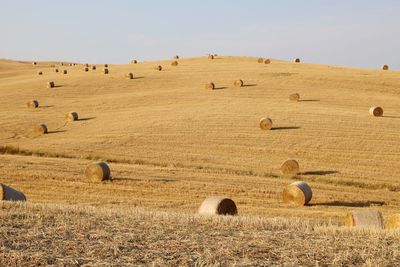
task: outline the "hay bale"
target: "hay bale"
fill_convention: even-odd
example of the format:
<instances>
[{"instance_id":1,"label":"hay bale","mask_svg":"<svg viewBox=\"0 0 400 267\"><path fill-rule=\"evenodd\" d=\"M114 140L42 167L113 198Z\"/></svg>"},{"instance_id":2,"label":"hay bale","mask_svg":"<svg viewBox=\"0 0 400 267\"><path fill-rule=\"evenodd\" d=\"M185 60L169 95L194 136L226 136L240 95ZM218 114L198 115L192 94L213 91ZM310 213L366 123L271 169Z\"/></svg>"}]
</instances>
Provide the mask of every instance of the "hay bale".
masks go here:
<instances>
[{"instance_id":1,"label":"hay bale","mask_svg":"<svg viewBox=\"0 0 400 267\"><path fill-rule=\"evenodd\" d=\"M301 62L299 58L295 58L297 59L294 59L294 63L300 63Z\"/></svg>"},{"instance_id":2,"label":"hay bale","mask_svg":"<svg viewBox=\"0 0 400 267\"><path fill-rule=\"evenodd\" d=\"M65 117L67 121L77 121L79 117L78 118L78 113L76 112L70 112L66 114Z\"/></svg>"},{"instance_id":3,"label":"hay bale","mask_svg":"<svg viewBox=\"0 0 400 267\"><path fill-rule=\"evenodd\" d=\"M109 70L106 68L104 68L103 71L104 74L109 74Z\"/></svg>"},{"instance_id":4,"label":"hay bale","mask_svg":"<svg viewBox=\"0 0 400 267\"><path fill-rule=\"evenodd\" d=\"M55 86L55 85L54 81L50 81L48 82L47 83L47 88L54 88Z\"/></svg>"},{"instance_id":5,"label":"hay bale","mask_svg":"<svg viewBox=\"0 0 400 267\"><path fill-rule=\"evenodd\" d=\"M215 84L213 82L209 82L211 83L207 83L205 86L205 89L210 90L214 90L215 88Z\"/></svg>"},{"instance_id":6,"label":"hay bale","mask_svg":"<svg viewBox=\"0 0 400 267\"><path fill-rule=\"evenodd\" d=\"M63 74L67 74L69 72L67 70L63 70Z\"/></svg>"},{"instance_id":7,"label":"hay bale","mask_svg":"<svg viewBox=\"0 0 400 267\"><path fill-rule=\"evenodd\" d=\"M389 216L388 216L386 220L385 221L385 228L391 229L395 229L400 228L400 214L394 214Z\"/></svg>"},{"instance_id":8,"label":"hay bale","mask_svg":"<svg viewBox=\"0 0 400 267\"><path fill-rule=\"evenodd\" d=\"M383 108L375 106L373 108L372 106L369 110L370 115L377 116L375 117L379 117L383 116Z\"/></svg>"},{"instance_id":9,"label":"hay bale","mask_svg":"<svg viewBox=\"0 0 400 267\"><path fill-rule=\"evenodd\" d=\"M88 68L89 66L90 65L86 63L85 66L86 67Z\"/></svg>"},{"instance_id":10,"label":"hay bale","mask_svg":"<svg viewBox=\"0 0 400 267\"><path fill-rule=\"evenodd\" d=\"M259 125L262 130L268 130L272 129L272 124L273 126L272 120L269 118L262 118L260 121Z\"/></svg>"},{"instance_id":11,"label":"hay bale","mask_svg":"<svg viewBox=\"0 0 400 267\"><path fill-rule=\"evenodd\" d=\"M160 65L156 66L155 65L155 70L160 71L162 71L162 66Z\"/></svg>"},{"instance_id":12,"label":"hay bale","mask_svg":"<svg viewBox=\"0 0 400 267\"><path fill-rule=\"evenodd\" d=\"M51 68L55 68L55 65L53 64L50 65Z\"/></svg>"},{"instance_id":13,"label":"hay bale","mask_svg":"<svg viewBox=\"0 0 400 267\"><path fill-rule=\"evenodd\" d=\"M126 76L127 79L133 79L134 78L133 73L127 73Z\"/></svg>"},{"instance_id":14,"label":"hay bale","mask_svg":"<svg viewBox=\"0 0 400 267\"><path fill-rule=\"evenodd\" d=\"M59 72L59 69L57 68L53 70L57 73Z\"/></svg>"},{"instance_id":15,"label":"hay bale","mask_svg":"<svg viewBox=\"0 0 400 267\"><path fill-rule=\"evenodd\" d=\"M137 60L133 60L132 59L131 64L137 64L139 62Z\"/></svg>"},{"instance_id":16,"label":"hay bale","mask_svg":"<svg viewBox=\"0 0 400 267\"><path fill-rule=\"evenodd\" d=\"M263 63L264 61L264 59L262 58L258 58L257 62L259 63Z\"/></svg>"},{"instance_id":17,"label":"hay bale","mask_svg":"<svg viewBox=\"0 0 400 267\"><path fill-rule=\"evenodd\" d=\"M214 55L210 54L208 55L208 59L214 60L212 59L214 59Z\"/></svg>"},{"instance_id":18,"label":"hay bale","mask_svg":"<svg viewBox=\"0 0 400 267\"><path fill-rule=\"evenodd\" d=\"M42 123L37 123L39 124L36 124L34 128L34 132L39 135L47 134L48 133L48 129L46 125Z\"/></svg>"},{"instance_id":19,"label":"hay bale","mask_svg":"<svg viewBox=\"0 0 400 267\"><path fill-rule=\"evenodd\" d=\"M244 84L243 80L239 79L240 80L236 80L234 83L234 86L237 87L242 87Z\"/></svg>"},{"instance_id":20,"label":"hay bale","mask_svg":"<svg viewBox=\"0 0 400 267\"><path fill-rule=\"evenodd\" d=\"M178 66L178 61L173 61L171 64L171 66Z\"/></svg>"},{"instance_id":21,"label":"hay bale","mask_svg":"<svg viewBox=\"0 0 400 267\"><path fill-rule=\"evenodd\" d=\"M271 60L269 59L265 59L264 64L270 64L271 62Z\"/></svg>"},{"instance_id":22,"label":"hay bale","mask_svg":"<svg viewBox=\"0 0 400 267\"><path fill-rule=\"evenodd\" d=\"M85 176L90 180L93 182L99 182L110 179L110 169L108 165L104 162L96 162L98 163L93 163L87 166L85 172Z\"/></svg>"},{"instance_id":23,"label":"hay bale","mask_svg":"<svg viewBox=\"0 0 400 267\"><path fill-rule=\"evenodd\" d=\"M387 65L383 65L382 68L382 70L389 70L389 66Z\"/></svg>"},{"instance_id":24,"label":"hay bale","mask_svg":"<svg viewBox=\"0 0 400 267\"><path fill-rule=\"evenodd\" d=\"M176 55L175 54L174 59L179 59L179 57L180 56Z\"/></svg>"},{"instance_id":25,"label":"hay bale","mask_svg":"<svg viewBox=\"0 0 400 267\"><path fill-rule=\"evenodd\" d=\"M89 70L88 66L87 68L86 66L84 69L85 72L88 72Z\"/></svg>"},{"instance_id":26,"label":"hay bale","mask_svg":"<svg viewBox=\"0 0 400 267\"><path fill-rule=\"evenodd\" d=\"M214 197L209 197L204 200L201 205L198 211L199 214L208 215L231 215L233 216L238 214L236 205L234 201L228 198L223 197L213 196Z\"/></svg>"},{"instance_id":27,"label":"hay bale","mask_svg":"<svg viewBox=\"0 0 400 267\"><path fill-rule=\"evenodd\" d=\"M21 192L14 189L4 184L0 183L0 200L7 201L26 201L26 199L25 195Z\"/></svg>"},{"instance_id":28,"label":"hay bale","mask_svg":"<svg viewBox=\"0 0 400 267\"><path fill-rule=\"evenodd\" d=\"M104 68L108 68L108 64L104 64Z\"/></svg>"},{"instance_id":29,"label":"hay bale","mask_svg":"<svg viewBox=\"0 0 400 267\"><path fill-rule=\"evenodd\" d=\"M293 93L295 94L291 94L289 97L290 102L291 101L295 101L296 102L300 100L300 95L297 93Z\"/></svg>"},{"instance_id":30,"label":"hay bale","mask_svg":"<svg viewBox=\"0 0 400 267\"><path fill-rule=\"evenodd\" d=\"M350 227L371 228L380 229L384 229L384 222L383 217L381 212L377 210L357 210L347 213L347 214L345 218L345 225Z\"/></svg>"},{"instance_id":31,"label":"hay bale","mask_svg":"<svg viewBox=\"0 0 400 267\"><path fill-rule=\"evenodd\" d=\"M282 193L283 201L288 204L292 204L304 206L310 202L312 198L312 191L310 186L306 183L302 181L298 181L291 184L284 189Z\"/></svg>"},{"instance_id":32,"label":"hay bale","mask_svg":"<svg viewBox=\"0 0 400 267\"><path fill-rule=\"evenodd\" d=\"M292 159L288 159L281 165L280 169L283 175L288 176L294 176L298 174L300 170L299 164L296 160Z\"/></svg>"},{"instance_id":33,"label":"hay bale","mask_svg":"<svg viewBox=\"0 0 400 267\"><path fill-rule=\"evenodd\" d=\"M43 73L44 72L40 71L36 74L41 75L43 75Z\"/></svg>"},{"instance_id":34,"label":"hay bale","mask_svg":"<svg viewBox=\"0 0 400 267\"><path fill-rule=\"evenodd\" d=\"M37 65L37 62L32 62L32 65Z\"/></svg>"},{"instance_id":35,"label":"hay bale","mask_svg":"<svg viewBox=\"0 0 400 267\"><path fill-rule=\"evenodd\" d=\"M96 70L96 66L94 64L92 67L92 70Z\"/></svg>"},{"instance_id":36,"label":"hay bale","mask_svg":"<svg viewBox=\"0 0 400 267\"><path fill-rule=\"evenodd\" d=\"M27 107L32 108L38 108L39 106L39 102L36 100L31 100L33 101L28 101L27 103Z\"/></svg>"}]
</instances>

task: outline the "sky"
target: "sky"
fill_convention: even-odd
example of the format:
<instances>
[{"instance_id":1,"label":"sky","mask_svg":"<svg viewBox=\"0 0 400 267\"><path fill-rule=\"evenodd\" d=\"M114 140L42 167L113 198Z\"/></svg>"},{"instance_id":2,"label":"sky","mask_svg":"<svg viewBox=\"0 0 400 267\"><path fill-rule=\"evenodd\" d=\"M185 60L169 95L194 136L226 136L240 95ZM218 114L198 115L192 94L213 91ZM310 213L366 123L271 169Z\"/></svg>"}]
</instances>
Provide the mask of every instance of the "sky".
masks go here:
<instances>
[{"instance_id":1,"label":"sky","mask_svg":"<svg viewBox=\"0 0 400 267\"><path fill-rule=\"evenodd\" d=\"M365 68L377 68L386 63L393 69L400 70L400 0L186 0L34 0L0 0L0 58L35 61L49 60L97 63L128 63L132 59L143 61L169 59L176 54L182 57L202 56L211 53L226 55L266 57L275 59L290 60L296 57L301 58L303 62Z\"/></svg>"}]
</instances>

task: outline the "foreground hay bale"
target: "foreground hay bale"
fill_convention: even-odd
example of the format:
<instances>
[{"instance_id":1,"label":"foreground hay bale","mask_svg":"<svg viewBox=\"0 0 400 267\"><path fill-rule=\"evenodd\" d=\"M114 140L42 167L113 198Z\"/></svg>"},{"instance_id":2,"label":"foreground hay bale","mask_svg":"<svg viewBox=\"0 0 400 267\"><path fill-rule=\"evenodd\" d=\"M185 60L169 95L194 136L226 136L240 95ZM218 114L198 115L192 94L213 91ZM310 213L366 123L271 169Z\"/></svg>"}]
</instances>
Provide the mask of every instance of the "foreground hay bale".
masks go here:
<instances>
[{"instance_id":1,"label":"foreground hay bale","mask_svg":"<svg viewBox=\"0 0 400 267\"><path fill-rule=\"evenodd\" d=\"M34 128L34 132L38 135L43 135L48 133L48 129L46 125L42 123L37 123L39 124L36 124Z\"/></svg>"},{"instance_id":2,"label":"foreground hay bale","mask_svg":"<svg viewBox=\"0 0 400 267\"><path fill-rule=\"evenodd\" d=\"M298 181L291 184L284 189L282 193L283 201L288 204L293 204L302 206L307 204L311 201L312 197L312 191L310 186L306 183L302 181Z\"/></svg>"},{"instance_id":3,"label":"foreground hay bale","mask_svg":"<svg viewBox=\"0 0 400 267\"><path fill-rule=\"evenodd\" d=\"M271 62L271 60L269 59L265 59L264 64L270 64Z\"/></svg>"},{"instance_id":4,"label":"foreground hay bale","mask_svg":"<svg viewBox=\"0 0 400 267\"><path fill-rule=\"evenodd\" d=\"M78 118L78 113L76 112L70 112L66 114L65 117L67 121L77 121L79 117Z\"/></svg>"},{"instance_id":5,"label":"foreground hay bale","mask_svg":"<svg viewBox=\"0 0 400 267\"><path fill-rule=\"evenodd\" d=\"M67 74L69 72L67 70L63 70L63 74Z\"/></svg>"},{"instance_id":6,"label":"foreground hay bale","mask_svg":"<svg viewBox=\"0 0 400 267\"><path fill-rule=\"evenodd\" d=\"M41 75L43 75L43 73L44 72L40 71L36 74Z\"/></svg>"},{"instance_id":7,"label":"foreground hay bale","mask_svg":"<svg viewBox=\"0 0 400 267\"><path fill-rule=\"evenodd\" d=\"M96 70L96 66L94 64L92 67L92 70Z\"/></svg>"},{"instance_id":8,"label":"foreground hay bale","mask_svg":"<svg viewBox=\"0 0 400 267\"><path fill-rule=\"evenodd\" d=\"M377 210L358 210L350 212L346 215L345 220L345 225L351 227L372 228L380 229L384 229L384 222L383 217L381 212Z\"/></svg>"},{"instance_id":9,"label":"foreground hay bale","mask_svg":"<svg viewBox=\"0 0 400 267\"><path fill-rule=\"evenodd\" d=\"M259 125L262 130L268 130L272 129L273 122L272 121L270 118L262 118L260 121Z\"/></svg>"},{"instance_id":10,"label":"foreground hay bale","mask_svg":"<svg viewBox=\"0 0 400 267\"><path fill-rule=\"evenodd\" d=\"M171 66L178 66L178 61L173 61L171 64Z\"/></svg>"},{"instance_id":11,"label":"foreground hay bale","mask_svg":"<svg viewBox=\"0 0 400 267\"><path fill-rule=\"evenodd\" d=\"M50 81L48 82L47 83L47 88L54 88L55 86L55 85L54 81Z\"/></svg>"},{"instance_id":12,"label":"foreground hay bale","mask_svg":"<svg viewBox=\"0 0 400 267\"><path fill-rule=\"evenodd\" d=\"M108 165L104 162L96 162L98 163L93 163L87 166L85 171L85 175L90 181L95 182L99 182L110 179L110 169Z\"/></svg>"},{"instance_id":13,"label":"foreground hay bale","mask_svg":"<svg viewBox=\"0 0 400 267\"><path fill-rule=\"evenodd\" d=\"M382 68L382 70L389 70L389 66L387 65L383 65Z\"/></svg>"},{"instance_id":14,"label":"foreground hay bale","mask_svg":"<svg viewBox=\"0 0 400 267\"><path fill-rule=\"evenodd\" d=\"M127 79L133 79L134 78L133 73L127 73L126 76Z\"/></svg>"},{"instance_id":15,"label":"foreground hay bale","mask_svg":"<svg viewBox=\"0 0 400 267\"><path fill-rule=\"evenodd\" d=\"M292 159L288 159L281 165L280 169L283 175L288 176L294 176L298 174L300 170L299 164L296 160Z\"/></svg>"},{"instance_id":16,"label":"foreground hay bale","mask_svg":"<svg viewBox=\"0 0 400 267\"><path fill-rule=\"evenodd\" d=\"M209 197L204 200L201 205L198 211L199 214L208 215L237 215L237 209L236 205L234 201L228 198L223 197L213 196L214 197Z\"/></svg>"},{"instance_id":17,"label":"foreground hay bale","mask_svg":"<svg viewBox=\"0 0 400 267\"><path fill-rule=\"evenodd\" d=\"M296 102L300 100L300 95L297 93L293 93L295 94L291 94L289 97L289 100L292 101Z\"/></svg>"},{"instance_id":18,"label":"foreground hay bale","mask_svg":"<svg viewBox=\"0 0 400 267\"><path fill-rule=\"evenodd\" d=\"M139 62L137 60L133 60L132 59L131 64L137 64Z\"/></svg>"},{"instance_id":19,"label":"foreground hay bale","mask_svg":"<svg viewBox=\"0 0 400 267\"><path fill-rule=\"evenodd\" d=\"M31 100L33 101L28 101L27 103L27 107L32 108L38 108L39 106L39 102L36 100Z\"/></svg>"},{"instance_id":20,"label":"foreground hay bale","mask_svg":"<svg viewBox=\"0 0 400 267\"><path fill-rule=\"evenodd\" d=\"M208 55L208 59L213 60L215 58L214 55L210 54Z\"/></svg>"},{"instance_id":21,"label":"foreground hay bale","mask_svg":"<svg viewBox=\"0 0 400 267\"><path fill-rule=\"evenodd\" d=\"M301 62L299 58L295 58L297 59L294 59L294 63L300 63Z\"/></svg>"},{"instance_id":22,"label":"foreground hay bale","mask_svg":"<svg viewBox=\"0 0 400 267\"><path fill-rule=\"evenodd\" d=\"M264 59L262 58L258 58L257 62L259 63L263 63L264 61Z\"/></svg>"},{"instance_id":23,"label":"foreground hay bale","mask_svg":"<svg viewBox=\"0 0 400 267\"><path fill-rule=\"evenodd\" d=\"M205 86L205 89L210 90L214 90L215 88L215 84L213 82L209 82L211 83L207 83Z\"/></svg>"},{"instance_id":24,"label":"foreground hay bale","mask_svg":"<svg viewBox=\"0 0 400 267\"><path fill-rule=\"evenodd\" d=\"M391 229L395 229L400 228L400 214L395 214L388 216L385 221L385 228Z\"/></svg>"},{"instance_id":25,"label":"foreground hay bale","mask_svg":"<svg viewBox=\"0 0 400 267\"><path fill-rule=\"evenodd\" d=\"M162 71L162 69L163 69L161 65L157 65L159 66L155 66L154 69L158 71Z\"/></svg>"},{"instance_id":26,"label":"foreground hay bale","mask_svg":"<svg viewBox=\"0 0 400 267\"><path fill-rule=\"evenodd\" d=\"M25 195L21 192L14 189L4 184L0 183L0 200L7 201L26 201L26 199Z\"/></svg>"},{"instance_id":27,"label":"foreground hay bale","mask_svg":"<svg viewBox=\"0 0 400 267\"><path fill-rule=\"evenodd\" d=\"M369 110L370 115L372 115L378 117L384 116L383 115L383 108L379 107L371 107Z\"/></svg>"},{"instance_id":28,"label":"foreground hay bale","mask_svg":"<svg viewBox=\"0 0 400 267\"><path fill-rule=\"evenodd\" d=\"M103 71L104 74L109 74L109 70L106 68L104 68Z\"/></svg>"},{"instance_id":29,"label":"foreground hay bale","mask_svg":"<svg viewBox=\"0 0 400 267\"><path fill-rule=\"evenodd\" d=\"M240 80L236 80L234 83L234 86L237 87L242 87L244 84L243 80L239 79Z\"/></svg>"}]
</instances>

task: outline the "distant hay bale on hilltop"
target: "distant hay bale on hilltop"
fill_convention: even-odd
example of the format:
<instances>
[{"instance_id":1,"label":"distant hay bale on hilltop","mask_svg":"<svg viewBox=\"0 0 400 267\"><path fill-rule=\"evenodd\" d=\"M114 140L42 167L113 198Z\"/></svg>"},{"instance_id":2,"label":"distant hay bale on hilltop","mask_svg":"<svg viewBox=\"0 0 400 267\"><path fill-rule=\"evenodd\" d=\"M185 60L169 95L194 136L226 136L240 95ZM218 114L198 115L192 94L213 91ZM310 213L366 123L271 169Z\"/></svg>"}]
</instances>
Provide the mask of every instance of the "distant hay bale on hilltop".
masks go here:
<instances>
[{"instance_id":1,"label":"distant hay bale on hilltop","mask_svg":"<svg viewBox=\"0 0 400 267\"><path fill-rule=\"evenodd\" d=\"M262 118L259 123L260 128L263 130L268 130L272 129L273 122L272 121L270 118Z\"/></svg>"},{"instance_id":2,"label":"distant hay bale on hilltop","mask_svg":"<svg viewBox=\"0 0 400 267\"><path fill-rule=\"evenodd\" d=\"M48 129L46 125L42 123L39 123L34 126L34 131L37 135L41 135L46 134L48 133Z\"/></svg>"},{"instance_id":3,"label":"distant hay bale on hilltop","mask_svg":"<svg viewBox=\"0 0 400 267\"><path fill-rule=\"evenodd\" d=\"M96 70L96 66L94 64L92 67L92 70Z\"/></svg>"},{"instance_id":4,"label":"distant hay bale on hilltop","mask_svg":"<svg viewBox=\"0 0 400 267\"><path fill-rule=\"evenodd\" d=\"M162 71L162 69L163 69L161 65L157 65L159 66L155 66L154 69L158 71Z\"/></svg>"},{"instance_id":5,"label":"distant hay bale on hilltop","mask_svg":"<svg viewBox=\"0 0 400 267\"><path fill-rule=\"evenodd\" d=\"M214 90L215 88L215 84L212 82L210 82L205 85L205 89L210 90Z\"/></svg>"},{"instance_id":6,"label":"distant hay bale on hilltop","mask_svg":"<svg viewBox=\"0 0 400 267\"><path fill-rule=\"evenodd\" d=\"M295 60L294 58L294 63L300 63L302 61L298 58L296 58Z\"/></svg>"},{"instance_id":7,"label":"distant hay bale on hilltop","mask_svg":"<svg viewBox=\"0 0 400 267\"><path fill-rule=\"evenodd\" d=\"M300 95L297 93L293 93L295 94L291 94L289 97L289 100L292 101L296 102L300 100Z\"/></svg>"},{"instance_id":8,"label":"distant hay bale on hilltop","mask_svg":"<svg viewBox=\"0 0 400 267\"><path fill-rule=\"evenodd\" d=\"M51 68L55 68L55 65L53 64L50 65Z\"/></svg>"},{"instance_id":9,"label":"distant hay bale on hilltop","mask_svg":"<svg viewBox=\"0 0 400 267\"><path fill-rule=\"evenodd\" d=\"M109 74L109 70L106 68L104 68L103 71L104 74Z\"/></svg>"},{"instance_id":10,"label":"distant hay bale on hilltop","mask_svg":"<svg viewBox=\"0 0 400 267\"><path fill-rule=\"evenodd\" d=\"M270 64L271 62L271 60L269 59L265 59L264 64Z\"/></svg>"},{"instance_id":11,"label":"distant hay bale on hilltop","mask_svg":"<svg viewBox=\"0 0 400 267\"><path fill-rule=\"evenodd\" d=\"M134 78L133 73L127 73L126 76L127 79L133 79Z\"/></svg>"},{"instance_id":12,"label":"distant hay bale on hilltop","mask_svg":"<svg viewBox=\"0 0 400 267\"><path fill-rule=\"evenodd\" d=\"M5 201L26 201L26 198L24 194L23 193L4 184L0 183L0 200Z\"/></svg>"},{"instance_id":13,"label":"distant hay bale on hilltop","mask_svg":"<svg viewBox=\"0 0 400 267\"><path fill-rule=\"evenodd\" d=\"M258 58L257 62L259 63L263 63L264 61L264 59L262 58Z\"/></svg>"},{"instance_id":14,"label":"distant hay bale on hilltop","mask_svg":"<svg viewBox=\"0 0 400 267\"><path fill-rule=\"evenodd\" d=\"M380 229L384 229L384 220L381 212L377 210L356 210L347 214L345 218L345 225L350 227L371 228Z\"/></svg>"},{"instance_id":15,"label":"distant hay bale on hilltop","mask_svg":"<svg viewBox=\"0 0 400 267\"><path fill-rule=\"evenodd\" d=\"M208 215L233 215L231 216L237 215L238 211L236 205L234 201L228 198L223 197L213 196L214 197L209 197L204 200L201 205L198 211L199 214Z\"/></svg>"},{"instance_id":16,"label":"distant hay bale on hilltop","mask_svg":"<svg viewBox=\"0 0 400 267\"><path fill-rule=\"evenodd\" d=\"M95 182L99 182L110 179L110 169L108 165L104 162L96 162L98 163L93 163L87 166L85 171L85 175L90 181Z\"/></svg>"},{"instance_id":17,"label":"distant hay bale on hilltop","mask_svg":"<svg viewBox=\"0 0 400 267\"><path fill-rule=\"evenodd\" d=\"M41 75L43 75L43 73L44 72L40 71L36 74Z\"/></svg>"},{"instance_id":18,"label":"distant hay bale on hilltop","mask_svg":"<svg viewBox=\"0 0 400 267\"><path fill-rule=\"evenodd\" d=\"M178 66L178 61L173 61L171 64L171 66Z\"/></svg>"},{"instance_id":19,"label":"distant hay bale on hilltop","mask_svg":"<svg viewBox=\"0 0 400 267\"><path fill-rule=\"evenodd\" d=\"M306 205L311 201L312 197L312 191L310 186L306 183L302 181L298 181L291 184L284 189L282 193L283 201L288 204L289 204L302 205L300 206Z\"/></svg>"},{"instance_id":20,"label":"distant hay bale on hilltop","mask_svg":"<svg viewBox=\"0 0 400 267\"><path fill-rule=\"evenodd\" d=\"M234 83L234 86L237 87L242 87L244 84L243 80L239 79L240 80L236 80Z\"/></svg>"},{"instance_id":21,"label":"distant hay bale on hilltop","mask_svg":"<svg viewBox=\"0 0 400 267\"><path fill-rule=\"evenodd\" d=\"M134 59L134 60L131 61L131 64L137 64L138 62L138 61Z\"/></svg>"},{"instance_id":22,"label":"distant hay bale on hilltop","mask_svg":"<svg viewBox=\"0 0 400 267\"><path fill-rule=\"evenodd\" d=\"M71 122L72 121L77 121L79 117L78 118L78 113L76 112L70 112L65 115L66 120Z\"/></svg>"},{"instance_id":23,"label":"distant hay bale on hilltop","mask_svg":"<svg viewBox=\"0 0 400 267\"><path fill-rule=\"evenodd\" d=\"M384 110L383 112L383 108L376 106L372 107L369 110L370 115L377 116L375 117L379 117L383 116Z\"/></svg>"},{"instance_id":24,"label":"distant hay bale on hilltop","mask_svg":"<svg viewBox=\"0 0 400 267\"><path fill-rule=\"evenodd\" d=\"M37 62L32 62L32 65L37 65Z\"/></svg>"},{"instance_id":25,"label":"distant hay bale on hilltop","mask_svg":"<svg viewBox=\"0 0 400 267\"><path fill-rule=\"evenodd\" d=\"M88 67L89 67L89 63L88 65L87 63L83 66Z\"/></svg>"},{"instance_id":26,"label":"distant hay bale on hilltop","mask_svg":"<svg viewBox=\"0 0 400 267\"><path fill-rule=\"evenodd\" d=\"M280 169L283 175L288 176L294 176L298 174L300 170L299 164L296 160L292 159L288 159L281 165Z\"/></svg>"},{"instance_id":27,"label":"distant hay bale on hilltop","mask_svg":"<svg viewBox=\"0 0 400 267\"><path fill-rule=\"evenodd\" d=\"M210 54L208 55L208 59L214 60L212 59L214 59L214 55Z\"/></svg>"},{"instance_id":28,"label":"distant hay bale on hilltop","mask_svg":"<svg viewBox=\"0 0 400 267\"><path fill-rule=\"evenodd\" d=\"M179 57L180 56L176 55L172 58L175 59L179 59Z\"/></svg>"},{"instance_id":29,"label":"distant hay bale on hilltop","mask_svg":"<svg viewBox=\"0 0 400 267\"><path fill-rule=\"evenodd\" d=\"M108 68L108 64L104 64L104 68Z\"/></svg>"},{"instance_id":30,"label":"distant hay bale on hilltop","mask_svg":"<svg viewBox=\"0 0 400 267\"><path fill-rule=\"evenodd\" d=\"M27 107L32 108L38 108L39 106L39 102L36 100L31 100L33 101L29 101L25 104L27 104Z\"/></svg>"},{"instance_id":31,"label":"distant hay bale on hilltop","mask_svg":"<svg viewBox=\"0 0 400 267\"><path fill-rule=\"evenodd\" d=\"M382 70L389 70L389 66L387 65L383 65L382 68Z\"/></svg>"},{"instance_id":32,"label":"distant hay bale on hilltop","mask_svg":"<svg viewBox=\"0 0 400 267\"><path fill-rule=\"evenodd\" d=\"M84 69L85 72L88 72L89 70L88 66L87 68L86 66Z\"/></svg>"},{"instance_id":33,"label":"distant hay bale on hilltop","mask_svg":"<svg viewBox=\"0 0 400 267\"><path fill-rule=\"evenodd\" d=\"M47 84L47 88L54 88L55 86L55 85L54 81L48 81Z\"/></svg>"}]
</instances>

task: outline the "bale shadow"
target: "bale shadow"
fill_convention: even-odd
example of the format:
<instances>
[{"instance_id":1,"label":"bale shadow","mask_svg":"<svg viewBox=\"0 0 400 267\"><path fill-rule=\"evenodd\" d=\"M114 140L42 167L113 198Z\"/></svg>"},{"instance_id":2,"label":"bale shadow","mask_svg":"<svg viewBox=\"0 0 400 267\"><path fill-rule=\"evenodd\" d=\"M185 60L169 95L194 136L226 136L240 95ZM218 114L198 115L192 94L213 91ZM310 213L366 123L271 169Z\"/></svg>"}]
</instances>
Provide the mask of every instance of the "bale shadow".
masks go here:
<instances>
[{"instance_id":1,"label":"bale shadow","mask_svg":"<svg viewBox=\"0 0 400 267\"><path fill-rule=\"evenodd\" d=\"M66 132L66 130L55 130L53 131L48 131L47 134L54 134L59 133Z\"/></svg>"},{"instance_id":2,"label":"bale shadow","mask_svg":"<svg viewBox=\"0 0 400 267\"><path fill-rule=\"evenodd\" d=\"M381 206L385 205L385 202L383 201L370 201L362 202L358 201L354 202L336 201L334 201L332 202L319 203L309 204L312 206L324 206L343 207L364 207L377 206Z\"/></svg>"},{"instance_id":3,"label":"bale shadow","mask_svg":"<svg viewBox=\"0 0 400 267\"><path fill-rule=\"evenodd\" d=\"M339 173L338 171L328 170L326 171L321 170L317 171L312 171L302 172L298 174L301 175L319 175L321 176L326 175Z\"/></svg>"},{"instance_id":4,"label":"bale shadow","mask_svg":"<svg viewBox=\"0 0 400 267\"><path fill-rule=\"evenodd\" d=\"M221 90L226 89L229 87L216 87L212 90Z\"/></svg>"},{"instance_id":5,"label":"bale shadow","mask_svg":"<svg viewBox=\"0 0 400 267\"><path fill-rule=\"evenodd\" d=\"M97 118L95 117L89 117L85 118L81 118L76 121L86 121L91 120Z\"/></svg>"},{"instance_id":6,"label":"bale shadow","mask_svg":"<svg viewBox=\"0 0 400 267\"><path fill-rule=\"evenodd\" d=\"M50 108L55 106L53 105L42 105L44 106L39 106L39 108Z\"/></svg>"},{"instance_id":7,"label":"bale shadow","mask_svg":"<svg viewBox=\"0 0 400 267\"><path fill-rule=\"evenodd\" d=\"M299 129L302 127L292 126L288 126L284 127L274 127L270 130L275 130L273 131L278 130L278 131L281 130L292 130Z\"/></svg>"},{"instance_id":8,"label":"bale shadow","mask_svg":"<svg viewBox=\"0 0 400 267\"><path fill-rule=\"evenodd\" d=\"M64 86L62 85L57 85L53 86L53 88L60 88Z\"/></svg>"},{"instance_id":9,"label":"bale shadow","mask_svg":"<svg viewBox=\"0 0 400 267\"><path fill-rule=\"evenodd\" d=\"M314 99L306 99L302 100L299 100L299 102L320 102L320 100Z\"/></svg>"},{"instance_id":10,"label":"bale shadow","mask_svg":"<svg viewBox=\"0 0 400 267\"><path fill-rule=\"evenodd\" d=\"M381 117L388 118L393 118L400 119L400 116L388 116L385 115Z\"/></svg>"},{"instance_id":11,"label":"bale shadow","mask_svg":"<svg viewBox=\"0 0 400 267\"><path fill-rule=\"evenodd\" d=\"M140 76L138 77L133 77L133 80L146 78L144 76Z\"/></svg>"},{"instance_id":12,"label":"bale shadow","mask_svg":"<svg viewBox=\"0 0 400 267\"><path fill-rule=\"evenodd\" d=\"M256 84L246 84L241 87L253 87L258 85Z\"/></svg>"}]
</instances>

